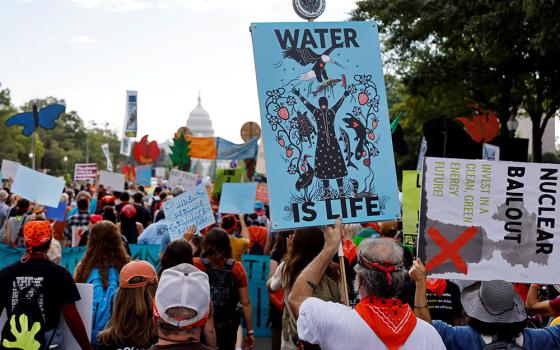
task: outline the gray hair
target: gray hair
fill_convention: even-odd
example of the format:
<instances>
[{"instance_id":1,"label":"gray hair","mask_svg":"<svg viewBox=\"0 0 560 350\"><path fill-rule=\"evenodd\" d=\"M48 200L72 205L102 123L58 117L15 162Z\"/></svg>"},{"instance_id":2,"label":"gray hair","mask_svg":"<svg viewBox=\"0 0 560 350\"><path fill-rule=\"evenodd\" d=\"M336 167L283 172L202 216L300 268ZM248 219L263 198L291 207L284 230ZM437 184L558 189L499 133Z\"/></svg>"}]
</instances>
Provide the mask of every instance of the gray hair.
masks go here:
<instances>
[{"instance_id":1,"label":"gray hair","mask_svg":"<svg viewBox=\"0 0 560 350\"><path fill-rule=\"evenodd\" d=\"M357 274L355 282L355 286L357 290L362 286L366 294L361 296L363 297L371 295L382 298L391 298L396 296L402 288L406 279L407 271L403 264L403 249L395 240L388 238L372 238L363 240L360 244L358 252L358 264L354 267ZM391 272L391 282L388 281L387 275L384 271L374 268L368 268L361 260L365 258L367 261L383 265L386 261L397 268Z\"/></svg>"},{"instance_id":2,"label":"gray hair","mask_svg":"<svg viewBox=\"0 0 560 350\"><path fill-rule=\"evenodd\" d=\"M172 193L173 197L176 197L180 195L184 192L185 192L184 187L180 185L176 185L172 190Z\"/></svg>"},{"instance_id":3,"label":"gray hair","mask_svg":"<svg viewBox=\"0 0 560 350\"><path fill-rule=\"evenodd\" d=\"M69 202L69 198L68 194L64 193L63 193L60 198L60 202L67 204Z\"/></svg>"}]
</instances>

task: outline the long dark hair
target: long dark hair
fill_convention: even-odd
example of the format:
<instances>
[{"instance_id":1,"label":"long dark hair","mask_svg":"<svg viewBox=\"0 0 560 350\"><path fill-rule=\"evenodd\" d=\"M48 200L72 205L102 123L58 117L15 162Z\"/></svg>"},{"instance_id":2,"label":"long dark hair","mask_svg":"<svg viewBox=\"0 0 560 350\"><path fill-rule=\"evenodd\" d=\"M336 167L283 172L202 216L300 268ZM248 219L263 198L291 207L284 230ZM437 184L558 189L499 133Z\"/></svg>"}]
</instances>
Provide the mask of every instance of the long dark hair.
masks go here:
<instances>
[{"instance_id":1,"label":"long dark hair","mask_svg":"<svg viewBox=\"0 0 560 350\"><path fill-rule=\"evenodd\" d=\"M186 240L182 239L178 239L173 241L168 245L163 254L160 263L160 267L158 271L158 278L160 278L164 270L168 269L183 263L193 264L193 257L192 248L190 244Z\"/></svg>"},{"instance_id":2,"label":"long dark hair","mask_svg":"<svg viewBox=\"0 0 560 350\"><path fill-rule=\"evenodd\" d=\"M129 244L133 244L137 242L138 233L137 230L135 216L131 218L129 218L125 215L121 213L120 218L120 226L121 232L126 238Z\"/></svg>"},{"instance_id":3,"label":"long dark hair","mask_svg":"<svg viewBox=\"0 0 560 350\"><path fill-rule=\"evenodd\" d=\"M322 230L318 227L309 227L295 230L294 236L291 249L288 253L284 260L285 262L283 277L283 281L287 288L287 289L291 289L296 279L301 272L321 251L324 245L324 236ZM327 275L336 281L339 279L339 274L338 270L334 264L330 264L327 268Z\"/></svg>"},{"instance_id":4,"label":"long dark hair","mask_svg":"<svg viewBox=\"0 0 560 350\"><path fill-rule=\"evenodd\" d=\"M499 339L506 338L515 338L527 327L527 322L523 321L514 323L488 323L471 317L467 317L467 324L476 331L480 334L494 336L492 335L497 335Z\"/></svg>"},{"instance_id":5,"label":"long dark hair","mask_svg":"<svg viewBox=\"0 0 560 350\"><path fill-rule=\"evenodd\" d=\"M273 248L270 254L272 256L279 256L283 258L281 258L282 260L285 256L287 252L287 239L289 235L293 233L293 231L280 231L282 232L278 232ZM277 262L280 263L280 261Z\"/></svg>"},{"instance_id":6,"label":"long dark hair","mask_svg":"<svg viewBox=\"0 0 560 350\"><path fill-rule=\"evenodd\" d=\"M207 258L217 253L223 257L228 259L232 257L232 251L228 234L222 229L218 228L214 228L207 232L205 236L201 246L201 257Z\"/></svg>"}]
</instances>

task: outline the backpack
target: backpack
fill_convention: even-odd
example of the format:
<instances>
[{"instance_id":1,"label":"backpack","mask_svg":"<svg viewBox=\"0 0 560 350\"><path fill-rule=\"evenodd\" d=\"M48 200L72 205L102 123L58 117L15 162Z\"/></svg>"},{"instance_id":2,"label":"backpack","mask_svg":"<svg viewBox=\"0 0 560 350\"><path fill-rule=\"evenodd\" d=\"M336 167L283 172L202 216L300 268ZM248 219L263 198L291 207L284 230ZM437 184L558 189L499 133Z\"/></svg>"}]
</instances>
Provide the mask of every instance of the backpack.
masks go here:
<instances>
[{"instance_id":1,"label":"backpack","mask_svg":"<svg viewBox=\"0 0 560 350\"><path fill-rule=\"evenodd\" d=\"M113 267L108 268L108 285L106 289L103 286L103 282L98 267L92 270L86 282L89 284L93 284L93 305L92 340L92 344L96 346L98 342L97 337L98 333L103 330L110 319L113 299L119 287L119 272Z\"/></svg>"},{"instance_id":2,"label":"backpack","mask_svg":"<svg viewBox=\"0 0 560 350\"><path fill-rule=\"evenodd\" d=\"M31 349L22 344L32 345L33 349L49 349L52 339L52 334L49 340L45 340L45 322L39 304L39 300L42 289L31 285L18 291L18 301L13 309L11 318L7 320L2 330L2 344L0 344L0 349L20 348ZM27 329L22 329L22 323L27 321ZM37 332L31 331L34 327L36 330L36 324L40 325ZM15 329L11 328L12 319L15 323ZM20 337L16 338L16 334L23 330ZM32 332L24 332L27 330Z\"/></svg>"},{"instance_id":3,"label":"backpack","mask_svg":"<svg viewBox=\"0 0 560 350\"><path fill-rule=\"evenodd\" d=\"M522 350L525 348L522 346L520 346L516 343L515 338L511 337L505 337L507 338L498 337L497 335L493 335L491 343L487 344L482 350Z\"/></svg>"},{"instance_id":4,"label":"backpack","mask_svg":"<svg viewBox=\"0 0 560 350\"><path fill-rule=\"evenodd\" d=\"M237 305L239 301L238 284L232 270L235 260L228 259L224 268L220 269L211 266L207 258L203 258L202 261L206 270L209 280L211 298L214 309L214 321L216 328L222 328L234 322L240 316L237 312Z\"/></svg>"}]
</instances>

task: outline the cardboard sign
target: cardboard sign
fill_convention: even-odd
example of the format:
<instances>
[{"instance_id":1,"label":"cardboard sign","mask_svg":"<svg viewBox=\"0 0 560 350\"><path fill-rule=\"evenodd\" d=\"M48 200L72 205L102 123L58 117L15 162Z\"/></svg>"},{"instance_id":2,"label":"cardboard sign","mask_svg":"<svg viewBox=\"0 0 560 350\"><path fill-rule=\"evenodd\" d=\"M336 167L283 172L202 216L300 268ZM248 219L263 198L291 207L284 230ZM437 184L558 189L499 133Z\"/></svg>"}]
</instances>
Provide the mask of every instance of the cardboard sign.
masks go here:
<instances>
[{"instance_id":1,"label":"cardboard sign","mask_svg":"<svg viewBox=\"0 0 560 350\"><path fill-rule=\"evenodd\" d=\"M269 203L268 191L268 187L267 183L261 183L260 181L257 185L256 200L264 203L267 204Z\"/></svg>"},{"instance_id":2,"label":"cardboard sign","mask_svg":"<svg viewBox=\"0 0 560 350\"><path fill-rule=\"evenodd\" d=\"M45 209L46 218L61 222L65 220L67 205L68 207L67 203L61 202L60 201L57 207L51 207L47 206L43 209Z\"/></svg>"},{"instance_id":3,"label":"cardboard sign","mask_svg":"<svg viewBox=\"0 0 560 350\"><path fill-rule=\"evenodd\" d=\"M248 284L248 291L252 306L252 311L255 334L258 337L268 337L272 333L268 324L269 296L266 286L270 267L270 256L254 255L248 255L246 254L242 256L242 263L247 273Z\"/></svg>"},{"instance_id":4,"label":"cardboard sign","mask_svg":"<svg viewBox=\"0 0 560 350\"><path fill-rule=\"evenodd\" d=\"M224 183L236 183L240 182L243 176L244 170L243 168L234 168L232 169L216 169L216 174L214 182L214 190L213 188L214 193L221 193L222 185Z\"/></svg>"},{"instance_id":5,"label":"cardboard sign","mask_svg":"<svg viewBox=\"0 0 560 350\"><path fill-rule=\"evenodd\" d=\"M250 214L254 213L254 209L257 187L257 183L224 183L222 187L222 191L220 199L219 213L238 214Z\"/></svg>"},{"instance_id":6,"label":"cardboard sign","mask_svg":"<svg viewBox=\"0 0 560 350\"><path fill-rule=\"evenodd\" d=\"M482 160L499 161L500 159L500 147L498 146L486 143L483 143L482 154Z\"/></svg>"},{"instance_id":7,"label":"cardboard sign","mask_svg":"<svg viewBox=\"0 0 560 350\"><path fill-rule=\"evenodd\" d=\"M145 165L141 166L137 166L136 169L136 181L139 185L148 187L151 186L151 181L152 167L149 165Z\"/></svg>"},{"instance_id":8,"label":"cardboard sign","mask_svg":"<svg viewBox=\"0 0 560 350\"><path fill-rule=\"evenodd\" d=\"M175 169L171 170L169 179L168 183L170 187L181 186L183 187L185 191L190 191L195 187L198 177L198 175L187 172L182 171Z\"/></svg>"},{"instance_id":9,"label":"cardboard sign","mask_svg":"<svg viewBox=\"0 0 560 350\"><path fill-rule=\"evenodd\" d=\"M83 236L87 231L88 230L88 226L73 226L72 229L72 247L76 247L79 246L79 243Z\"/></svg>"},{"instance_id":10,"label":"cardboard sign","mask_svg":"<svg viewBox=\"0 0 560 350\"><path fill-rule=\"evenodd\" d=\"M171 240L180 239L186 230L191 225L196 225L197 232L216 222L212 211L204 184L199 184L193 190L185 192L179 196L165 202L164 206L165 216L168 224L168 228Z\"/></svg>"},{"instance_id":11,"label":"cardboard sign","mask_svg":"<svg viewBox=\"0 0 560 350\"><path fill-rule=\"evenodd\" d=\"M435 158L427 158L424 167L421 207L420 227L418 241L418 255L425 263L428 274L437 278L477 280L489 280L498 279L513 282L551 284L560 284L560 267L558 263L560 256L560 226L558 222L560 215L559 175L560 164L547 164Z\"/></svg>"},{"instance_id":12,"label":"cardboard sign","mask_svg":"<svg viewBox=\"0 0 560 350\"><path fill-rule=\"evenodd\" d=\"M98 174L98 168L97 164L93 163L88 163L90 164L75 164L74 176L74 180L77 181L82 181L95 180Z\"/></svg>"},{"instance_id":13,"label":"cardboard sign","mask_svg":"<svg viewBox=\"0 0 560 350\"><path fill-rule=\"evenodd\" d=\"M17 169L13 185L12 186L12 192L23 197L32 202L47 206L57 207L59 203L60 197L64 189L65 181L62 179L50 176L20 165Z\"/></svg>"},{"instance_id":14,"label":"cardboard sign","mask_svg":"<svg viewBox=\"0 0 560 350\"><path fill-rule=\"evenodd\" d=\"M403 232L403 244L411 247L415 246L418 234L419 216L420 206L421 184L422 176L420 172L412 170L403 171L402 188L402 210Z\"/></svg>"},{"instance_id":15,"label":"cardboard sign","mask_svg":"<svg viewBox=\"0 0 560 350\"><path fill-rule=\"evenodd\" d=\"M374 22L300 23L255 23L251 28L261 115L273 230L333 224L340 215L345 223L390 220L400 217L400 208L382 62L377 27Z\"/></svg>"},{"instance_id":16,"label":"cardboard sign","mask_svg":"<svg viewBox=\"0 0 560 350\"><path fill-rule=\"evenodd\" d=\"M19 167L20 163L5 159L3 160L2 161L1 169L0 171L3 179L13 180L17 171L18 166Z\"/></svg>"},{"instance_id":17,"label":"cardboard sign","mask_svg":"<svg viewBox=\"0 0 560 350\"><path fill-rule=\"evenodd\" d=\"M123 174L116 173L105 171L100 171L99 184L104 186L105 188L109 188L115 191L120 191L120 192L124 191L125 179L125 175Z\"/></svg>"}]
</instances>

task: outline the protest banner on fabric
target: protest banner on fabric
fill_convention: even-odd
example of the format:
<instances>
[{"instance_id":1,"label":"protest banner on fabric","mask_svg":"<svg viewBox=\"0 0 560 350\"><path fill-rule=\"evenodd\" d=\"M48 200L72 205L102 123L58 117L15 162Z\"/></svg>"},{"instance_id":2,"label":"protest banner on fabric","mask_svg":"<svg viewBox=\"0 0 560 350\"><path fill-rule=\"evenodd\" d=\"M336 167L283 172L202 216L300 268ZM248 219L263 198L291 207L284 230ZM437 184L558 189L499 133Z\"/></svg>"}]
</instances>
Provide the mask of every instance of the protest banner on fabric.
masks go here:
<instances>
[{"instance_id":1,"label":"protest banner on fabric","mask_svg":"<svg viewBox=\"0 0 560 350\"><path fill-rule=\"evenodd\" d=\"M1 171L2 179L4 179L13 180L17 171L18 166L19 167L20 163L5 159L4 160L3 158L0 173Z\"/></svg>"},{"instance_id":2,"label":"protest banner on fabric","mask_svg":"<svg viewBox=\"0 0 560 350\"><path fill-rule=\"evenodd\" d=\"M86 164L75 164L74 176L74 180L77 181L82 181L95 180L98 174L98 165L94 163L90 163Z\"/></svg>"},{"instance_id":3,"label":"protest banner on fabric","mask_svg":"<svg viewBox=\"0 0 560 350\"><path fill-rule=\"evenodd\" d=\"M217 150L216 159L221 160L241 160L256 159L258 150L258 137L255 137L246 142L242 144L235 144L222 138L218 137L216 138Z\"/></svg>"},{"instance_id":4,"label":"protest banner on fabric","mask_svg":"<svg viewBox=\"0 0 560 350\"><path fill-rule=\"evenodd\" d=\"M243 168L239 168L227 169L220 168L216 170L216 175L214 181L214 186L213 190L215 194L221 193L223 183L236 183L240 182L243 176L244 170Z\"/></svg>"},{"instance_id":5,"label":"protest banner on fabric","mask_svg":"<svg viewBox=\"0 0 560 350\"><path fill-rule=\"evenodd\" d=\"M195 137L191 135L185 135L185 138L191 143L187 146L190 150L189 154L191 158L207 159L212 160L216 159L217 150L216 146L216 142L215 138L211 137Z\"/></svg>"},{"instance_id":6,"label":"protest banner on fabric","mask_svg":"<svg viewBox=\"0 0 560 350\"><path fill-rule=\"evenodd\" d=\"M130 138L124 137L121 140L120 150L120 154L125 156L128 157L131 155L132 146L132 142Z\"/></svg>"},{"instance_id":7,"label":"protest banner on fabric","mask_svg":"<svg viewBox=\"0 0 560 350\"><path fill-rule=\"evenodd\" d=\"M0 270L7 266L12 264L19 260L25 252L25 248L18 248L1 243L0 244Z\"/></svg>"},{"instance_id":8,"label":"protest banner on fabric","mask_svg":"<svg viewBox=\"0 0 560 350\"><path fill-rule=\"evenodd\" d=\"M222 190L220 200L219 213L236 214L250 214L254 213L254 209L257 187L257 183L224 183L222 186Z\"/></svg>"},{"instance_id":9,"label":"protest banner on fabric","mask_svg":"<svg viewBox=\"0 0 560 350\"><path fill-rule=\"evenodd\" d=\"M424 167L418 247L418 257L425 261L428 274L436 278L478 280L502 279L511 282L552 284L560 283L560 266L557 262L560 257L560 227L557 222L560 213L559 176L560 164L547 164L435 158L427 158Z\"/></svg>"},{"instance_id":10,"label":"protest banner on fabric","mask_svg":"<svg viewBox=\"0 0 560 350\"><path fill-rule=\"evenodd\" d=\"M137 112L137 91L126 91L126 107L124 129L123 134L123 138L133 138L137 136L138 119Z\"/></svg>"},{"instance_id":11,"label":"protest banner on fabric","mask_svg":"<svg viewBox=\"0 0 560 350\"><path fill-rule=\"evenodd\" d=\"M115 173L101 170L99 178L99 184L104 186L106 188L113 189L111 190L123 192L124 191L125 179L125 175L123 174Z\"/></svg>"},{"instance_id":12,"label":"protest banner on fabric","mask_svg":"<svg viewBox=\"0 0 560 350\"><path fill-rule=\"evenodd\" d=\"M403 171L402 186L402 211L403 233L403 244L412 248L416 243L418 231L421 189L421 173L414 170Z\"/></svg>"},{"instance_id":13,"label":"protest banner on fabric","mask_svg":"<svg viewBox=\"0 0 560 350\"><path fill-rule=\"evenodd\" d=\"M47 206L56 207L59 203L61 194L64 188L65 181L62 179L47 175L36 171L24 166L20 165L17 169L13 184L11 189L12 193L16 194L32 202Z\"/></svg>"},{"instance_id":14,"label":"protest banner on fabric","mask_svg":"<svg viewBox=\"0 0 560 350\"><path fill-rule=\"evenodd\" d=\"M61 222L65 220L66 212L66 211L68 204L60 201L57 207L53 207L47 206L43 209L45 209L45 214L48 219L50 219Z\"/></svg>"},{"instance_id":15,"label":"protest banner on fabric","mask_svg":"<svg viewBox=\"0 0 560 350\"><path fill-rule=\"evenodd\" d=\"M84 253L85 255L86 246L82 246L80 247L66 247L62 249L61 260L60 265L73 275L78 264L82 260Z\"/></svg>"},{"instance_id":16,"label":"protest banner on fabric","mask_svg":"<svg viewBox=\"0 0 560 350\"><path fill-rule=\"evenodd\" d=\"M155 269L159 269L159 261L160 245L149 245L133 244L129 245L131 252L131 260L143 260L149 262Z\"/></svg>"},{"instance_id":17,"label":"protest banner on fabric","mask_svg":"<svg viewBox=\"0 0 560 350\"><path fill-rule=\"evenodd\" d=\"M268 186L266 182L259 182L258 184L257 182L256 199L258 201L260 201L266 204L270 203L269 202L268 191Z\"/></svg>"},{"instance_id":18,"label":"protest banner on fabric","mask_svg":"<svg viewBox=\"0 0 560 350\"><path fill-rule=\"evenodd\" d=\"M266 287L270 266L270 256L254 255L248 255L246 254L242 256L242 263L247 273L249 298L250 298L252 306L255 336L260 337L265 337L270 336L271 332L270 328L268 325L269 295Z\"/></svg>"},{"instance_id":19,"label":"protest banner on fabric","mask_svg":"<svg viewBox=\"0 0 560 350\"><path fill-rule=\"evenodd\" d=\"M181 238L190 225L195 225L198 231L216 222L212 211L204 184L200 184L190 191L185 192L179 196L165 202L164 207L165 216L167 221L170 238L173 240Z\"/></svg>"},{"instance_id":20,"label":"protest banner on fabric","mask_svg":"<svg viewBox=\"0 0 560 350\"><path fill-rule=\"evenodd\" d=\"M152 168L150 165L144 165L140 166L136 166L136 181L139 185L148 187L151 186L151 182Z\"/></svg>"},{"instance_id":21,"label":"protest banner on fabric","mask_svg":"<svg viewBox=\"0 0 560 350\"><path fill-rule=\"evenodd\" d=\"M482 152L482 160L499 161L500 159L500 147L498 146L486 143L483 143Z\"/></svg>"},{"instance_id":22,"label":"protest banner on fabric","mask_svg":"<svg viewBox=\"0 0 560 350\"><path fill-rule=\"evenodd\" d=\"M106 159L106 163L107 163L106 169L109 171L113 171L113 165L110 156L109 144L105 144L101 145L102 150Z\"/></svg>"},{"instance_id":23,"label":"protest banner on fabric","mask_svg":"<svg viewBox=\"0 0 560 350\"><path fill-rule=\"evenodd\" d=\"M251 25L263 134L273 230L331 224L341 215L344 223L369 221L392 220L401 216L382 63L377 28L374 22L302 23L257 23Z\"/></svg>"},{"instance_id":24,"label":"protest banner on fabric","mask_svg":"<svg viewBox=\"0 0 560 350\"><path fill-rule=\"evenodd\" d=\"M170 173L168 184L170 187L181 186L183 187L185 191L189 191L193 189L197 183L198 175L178 170L173 168Z\"/></svg>"}]
</instances>

